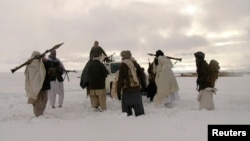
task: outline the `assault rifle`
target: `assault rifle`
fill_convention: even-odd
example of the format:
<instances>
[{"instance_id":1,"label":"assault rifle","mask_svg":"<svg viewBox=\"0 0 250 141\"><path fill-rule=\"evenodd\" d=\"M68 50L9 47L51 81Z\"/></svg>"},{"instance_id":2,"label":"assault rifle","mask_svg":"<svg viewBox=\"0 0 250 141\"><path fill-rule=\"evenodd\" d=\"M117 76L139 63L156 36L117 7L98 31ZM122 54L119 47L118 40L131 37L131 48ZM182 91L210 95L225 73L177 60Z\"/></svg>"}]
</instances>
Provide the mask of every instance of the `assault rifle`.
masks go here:
<instances>
[{"instance_id":1,"label":"assault rifle","mask_svg":"<svg viewBox=\"0 0 250 141\"><path fill-rule=\"evenodd\" d=\"M62 44L63 44L65 43L61 43L56 45L55 46L48 50L47 50L41 54L37 56L34 56L34 57L27 60L27 61L20 65L12 69L11 70L12 74L13 73L17 70L21 68L26 65L30 64L34 59L39 59L44 57L45 55L46 54L52 50L58 49Z\"/></svg>"},{"instance_id":2,"label":"assault rifle","mask_svg":"<svg viewBox=\"0 0 250 141\"><path fill-rule=\"evenodd\" d=\"M182 58L177 58L168 56L164 56L167 57L169 59L171 59L176 60L181 62L182 60ZM156 56L156 54L150 53L146 53L151 56Z\"/></svg>"},{"instance_id":3,"label":"assault rifle","mask_svg":"<svg viewBox=\"0 0 250 141\"><path fill-rule=\"evenodd\" d=\"M116 54L114 53L108 56L103 59L103 63L105 63L114 62L114 58L112 57Z\"/></svg>"},{"instance_id":4,"label":"assault rifle","mask_svg":"<svg viewBox=\"0 0 250 141\"><path fill-rule=\"evenodd\" d=\"M68 82L69 80L70 82L69 78L68 73L71 72L77 73L77 71L75 70L64 70L65 73L64 80L67 75Z\"/></svg>"}]
</instances>

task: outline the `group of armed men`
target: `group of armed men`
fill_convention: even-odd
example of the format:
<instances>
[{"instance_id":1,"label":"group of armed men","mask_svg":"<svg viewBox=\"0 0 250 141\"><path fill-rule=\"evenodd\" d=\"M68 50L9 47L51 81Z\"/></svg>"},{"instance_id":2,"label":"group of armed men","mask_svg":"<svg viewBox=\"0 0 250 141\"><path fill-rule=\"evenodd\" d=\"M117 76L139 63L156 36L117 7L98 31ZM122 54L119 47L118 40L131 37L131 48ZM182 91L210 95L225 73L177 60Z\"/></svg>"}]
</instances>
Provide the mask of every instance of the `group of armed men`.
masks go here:
<instances>
[{"instance_id":1,"label":"group of armed men","mask_svg":"<svg viewBox=\"0 0 250 141\"><path fill-rule=\"evenodd\" d=\"M121 106L122 112L125 112L129 116L133 115L138 116L145 114L142 99L142 92L146 92L150 102L154 102L156 107L164 107L173 108L177 104L174 102L180 99L178 92L179 88L174 72L172 71L173 65L170 59L164 56L163 51L159 50L156 51L154 61L150 64L148 69L149 77L149 83L147 86L145 74L141 66L140 66L132 55L131 51L127 50L123 50L120 54L122 61L119 70L114 74L116 75L113 83L111 93L112 97L121 101ZM56 94L59 94L58 108L62 108L64 96L63 78L62 76L65 70L65 69L62 63L56 56L56 50L52 50L47 58L41 58L33 60L26 66L25 73L25 88L28 99L28 103L33 105L33 111L36 117L44 114L48 98L52 108L56 108L55 104L56 102ZM87 93L90 97L91 105L95 111L103 111L107 110L106 101L106 91L105 82L106 78L109 73L103 63L104 61L108 62L110 59L105 52L99 45L98 41L95 41L93 46L90 51L89 60L86 64L82 72L80 83L81 88L87 90ZM196 59L197 73L197 82L199 94L197 99L200 103L200 109L204 108L208 110L214 110L213 97L211 96L206 96L211 94L215 91L214 86L214 82L208 81L207 77L206 68L207 64L205 60L205 54L199 51L194 54ZM31 58L41 53L34 51Z\"/></svg>"}]
</instances>

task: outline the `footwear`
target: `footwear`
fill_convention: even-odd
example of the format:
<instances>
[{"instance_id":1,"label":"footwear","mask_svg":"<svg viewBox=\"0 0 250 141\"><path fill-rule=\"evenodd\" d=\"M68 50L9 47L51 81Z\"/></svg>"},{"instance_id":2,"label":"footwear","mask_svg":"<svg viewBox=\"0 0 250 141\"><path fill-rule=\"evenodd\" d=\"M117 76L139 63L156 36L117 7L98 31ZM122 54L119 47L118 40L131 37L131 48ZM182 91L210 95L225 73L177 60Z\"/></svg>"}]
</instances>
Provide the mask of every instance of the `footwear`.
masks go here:
<instances>
[{"instance_id":1,"label":"footwear","mask_svg":"<svg viewBox=\"0 0 250 141\"><path fill-rule=\"evenodd\" d=\"M103 112L105 110L103 109L98 107L93 109L95 110L93 111L98 112Z\"/></svg>"},{"instance_id":2,"label":"footwear","mask_svg":"<svg viewBox=\"0 0 250 141\"><path fill-rule=\"evenodd\" d=\"M147 98L146 101L147 103L151 103L151 99L149 98Z\"/></svg>"},{"instance_id":3,"label":"footwear","mask_svg":"<svg viewBox=\"0 0 250 141\"><path fill-rule=\"evenodd\" d=\"M99 112L98 107L93 107L93 111L96 112L98 112L98 110Z\"/></svg>"},{"instance_id":4,"label":"footwear","mask_svg":"<svg viewBox=\"0 0 250 141\"><path fill-rule=\"evenodd\" d=\"M98 108L99 112L101 112L106 111L104 109L100 108Z\"/></svg>"},{"instance_id":5,"label":"footwear","mask_svg":"<svg viewBox=\"0 0 250 141\"><path fill-rule=\"evenodd\" d=\"M175 104L173 103L165 103L164 105L168 108L174 108L175 106Z\"/></svg>"},{"instance_id":6,"label":"footwear","mask_svg":"<svg viewBox=\"0 0 250 141\"><path fill-rule=\"evenodd\" d=\"M52 106L53 109L55 109L55 106Z\"/></svg>"}]
</instances>

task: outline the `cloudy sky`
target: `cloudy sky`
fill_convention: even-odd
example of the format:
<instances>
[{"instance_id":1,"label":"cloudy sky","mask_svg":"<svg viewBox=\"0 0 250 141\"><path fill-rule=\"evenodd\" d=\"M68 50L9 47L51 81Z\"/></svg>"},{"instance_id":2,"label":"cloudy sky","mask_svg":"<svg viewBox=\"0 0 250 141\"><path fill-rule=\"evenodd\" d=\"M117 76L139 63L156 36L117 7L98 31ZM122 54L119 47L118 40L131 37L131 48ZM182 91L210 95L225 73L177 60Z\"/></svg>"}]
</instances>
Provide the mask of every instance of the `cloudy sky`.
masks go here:
<instances>
[{"instance_id":1,"label":"cloudy sky","mask_svg":"<svg viewBox=\"0 0 250 141\"><path fill-rule=\"evenodd\" d=\"M159 49L163 50L165 55L183 59L175 65L175 70L194 70L195 68L193 53L197 51L202 51L206 53L206 60L217 59L220 63L222 69L241 69L250 68L250 0L244 0L157 0L0 0L0 47L1 45L0 71L8 71L26 61L34 50L42 52L63 41L65 44L58 49L58 56L64 63L67 69L76 69L81 70L85 64L94 41L98 40L101 46L104 48L108 55L115 53L116 60L121 60L119 55L122 50L131 50L133 55L141 65L147 67L148 60L152 61L153 57L148 56L147 53L153 53ZM24 69L18 70L23 71Z\"/></svg>"}]
</instances>

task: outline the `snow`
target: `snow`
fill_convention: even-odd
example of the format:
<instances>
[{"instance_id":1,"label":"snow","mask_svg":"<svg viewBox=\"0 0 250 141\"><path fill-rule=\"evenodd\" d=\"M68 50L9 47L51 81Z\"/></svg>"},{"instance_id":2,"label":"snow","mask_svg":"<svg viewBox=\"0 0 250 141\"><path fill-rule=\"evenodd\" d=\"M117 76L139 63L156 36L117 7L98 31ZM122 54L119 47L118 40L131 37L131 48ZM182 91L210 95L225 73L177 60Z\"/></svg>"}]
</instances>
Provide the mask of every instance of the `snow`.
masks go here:
<instances>
[{"instance_id":1,"label":"snow","mask_svg":"<svg viewBox=\"0 0 250 141\"><path fill-rule=\"evenodd\" d=\"M28 104L24 89L24 76L22 72L17 72L14 74L7 73L0 73L0 141L71 141L80 141L84 140L91 141L98 141L102 140L107 141L126 141L130 140L145 141L164 141L168 140L175 141L207 141L207 126L210 124L250 124L250 97L249 93L250 89L248 82L250 75L245 75L242 77L222 77L217 81L216 86L218 90L214 97L215 111L198 110L199 103L196 100L197 95L195 77L177 77L180 89L179 93L181 98L176 107L171 109L167 108L156 108L153 103L148 103L143 96L145 115L137 117L133 116L127 117L125 113L121 113L121 106L119 101L114 100L107 96L107 111L101 112L95 112L90 106L90 99L86 97L86 90L82 90L79 85L79 81L80 72L76 73L69 73L70 81L64 81L65 91L64 107L53 109L48 105L43 116L37 117L33 116L32 106Z\"/></svg>"}]
</instances>

